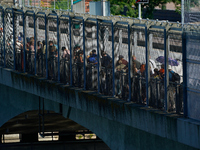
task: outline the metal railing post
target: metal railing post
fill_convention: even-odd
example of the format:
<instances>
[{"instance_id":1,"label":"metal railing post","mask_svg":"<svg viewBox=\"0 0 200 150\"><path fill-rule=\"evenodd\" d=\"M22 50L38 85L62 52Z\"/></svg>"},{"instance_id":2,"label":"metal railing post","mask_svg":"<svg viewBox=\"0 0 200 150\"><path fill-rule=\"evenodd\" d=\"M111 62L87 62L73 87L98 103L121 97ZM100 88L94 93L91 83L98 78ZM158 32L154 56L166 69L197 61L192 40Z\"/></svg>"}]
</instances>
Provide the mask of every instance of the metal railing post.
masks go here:
<instances>
[{"instance_id":1,"label":"metal railing post","mask_svg":"<svg viewBox=\"0 0 200 150\"><path fill-rule=\"evenodd\" d=\"M4 17L5 13L3 9L2 8L3 21L2 19L3 25L3 40L4 54L4 69L6 66L6 61L5 56L6 58L5 54L6 55L5 42L5 22Z\"/></svg>"},{"instance_id":2,"label":"metal railing post","mask_svg":"<svg viewBox=\"0 0 200 150\"><path fill-rule=\"evenodd\" d=\"M72 52L73 54L72 45L72 30L71 32L72 28L72 19L73 18L69 17L69 30L70 36L69 34L70 38L70 84L72 87L73 83L73 78L72 65L72 55L73 57Z\"/></svg>"},{"instance_id":3,"label":"metal railing post","mask_svg":"<svg viewBox=\"0 0 200 150\"><path fill-rule=\"evenodd\" d=\"M16 41L14 40L16 40L15 35L15 14L13 9L12 8L13 19L12 17L13 21L13 50L14 64L14 70L16 70L16 57L15 59L16 55L15 50L15 45Z\"/></svg>"},{"instance_id":4,"label":"metal railing post","mask_svg":"<svg viewBox=\"0 0 200 150\"><path fill-rule=\"evenodd\" d=\"M48 57L47 53L48 45L48 22L46 14L45 15L45 41L46 47L45 51L46 65L46 79L48 79Z\"/></svg>"},{"instance_id":5,"label":"metal railing post","mask_svg":"<svg viewBox=\"0 0 200 150\"><path fill-rule=\"evenodd\" d=\"M146 74L146 106L150 105L149 104L149 97L150 93L149 88L150 75L149 64L149 52L150 54L149 49L149 35L148 30L146 25L145 27L145 40L146 54L146 64L145 68Z\"/></svg>"},{"instance_id":6,"label":"metal railing post","mask_svg":"<svg viewBox=\"0 0 200 150\"><path fill-rule=\"evenodd\" d=\"M57 43L58 47L58 67L57 65L58 69L58 82L60 82L60 57L59 53L60 49L60 38L61 34L60 29L60 21L58 15L57 16L57 41L58 45Z\"/></svg>"},{"instance_id":7,"label":"metal railing post","mask_svg":"<svg viewBox=\"0 0 200 150\"><path fill-rule=\"evenodd\" d=\"M34 62L34 72L35 76L37 73L36 61L37 51L36 40L37 42L36 33L36 27L37 29L36 22L36 18L35 11L33 15L34 23L34 49L35 53ZM31 70L32 70L32 69L31 68Z\"/></svg>"},{"instance_id":8,"label":"metal railing post","mask_svg":"<svg viewBox=\"0 0 200 150\"><path fill-rule=\"evenodd\" d=\"M97 75L98 89L98 93L100 93L100 77L99 79L100 74L98 73L100 73L99 69L100 65L100 62L99 57L100 59L99 54L99 23L97 19L96 23L97 29Z\"/></svg>"},{"instance_id":9,"label":"metal railing post","mask_svg":"<svg viewBox=\"0 0 200 150\"><path fill-rule=\"evenodd\" d=\"M183 94L184 111L183 109L184 113L184 117L187 117L188 116L188 112L187 97L187 56L186 41L186 32L185 34L183 30L182 33L182 52L183 54L182 58L183 56L182 62L183 60L183 93L184 95Z\"/></svg>"},{"instance_id":10,"label":"metal railing post","mask_svg":"<svg viewBox=\"0 0 200 150\"><path fill-rule=\"evenodd\" d=\"M164 98L165 96L165 111L168 111L169 107L169 98L168 93L169 95L168 91L169 83L169 79L168 64L168 37L166 29L164 29L164 70L165 68L164 77L164 90L165 88L164 92L165 90L164 94L165 92Z\"/></svg>"},{"instance_id":11,"label":"metal railing post","mask_svg":"<svg viewBox=\"0 0 200 150\"><path fill-rule=\"evenodd\" d=\"M26 70L26 20L24 12L23 13L22 15L23 19L23 46L24 44L23 49L23 66L24 64L23 68L24 67L23 69L25 74Z\"/></svg>"},{"instance_id":12,"label":"metal railing post","mask_svg":"<svg viewBox=\"0 0 200 150\"><path fill-rule=\"evenodd\" d=\"M130 43L131 45L130 38L130 26L128 23L128 75L129 89L129 97L128 101L132 100L131 99L131 93L132 89L131 82L131 71L132 69L131 70L132 66L131 68L132 64L131 56L132 56L130 48Z\"/></svg>"},{"instance_id":13,"label":"metal railing post","mask_svg":"<svg viewBox=\"0 0 200 150\"><path fill-rule=\"evenodd\" d=\"M114 25L112 21L111 25L112 31L112 66L113 70L112 68L113 76L113 84L112 82L113 86L113 97L115 97L115 59L114 46Z\"/></svg>"},{"instance_id":14,"label":"metal railing post","mask_svg":"<svg viewBox=\"0 0 200 150\"><path fill-rule=\"evenodd\" d=\"M84 19L82 20L83 26L83 47L84 61L84 65L83 63L84 67L83 65L84 69L84 90L86 90L86 83L87 85L86 78L86 61L87 57L86 59L85 46L85 23Z\"/></svg>"}]
</instances>

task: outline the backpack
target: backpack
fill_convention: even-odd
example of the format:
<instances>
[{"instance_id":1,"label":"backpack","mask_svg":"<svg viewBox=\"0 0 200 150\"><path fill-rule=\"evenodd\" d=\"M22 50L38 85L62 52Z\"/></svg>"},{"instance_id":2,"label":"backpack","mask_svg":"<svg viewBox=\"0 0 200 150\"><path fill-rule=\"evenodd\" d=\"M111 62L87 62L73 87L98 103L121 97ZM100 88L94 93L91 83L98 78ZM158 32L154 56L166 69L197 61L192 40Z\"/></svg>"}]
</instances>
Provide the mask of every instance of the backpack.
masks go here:
<instances>
[{"instance_id":1,"label":"backpack","mask_svg":"<svg viewBox=\"0 0 200 150\"><path fill-rule=\"evenodd\" d=\"M171 71L172 75L172 81L175 82L181 83L180 82L180 75L179 74L174 72L173 74Z\"/></svg>"}]
</instances>

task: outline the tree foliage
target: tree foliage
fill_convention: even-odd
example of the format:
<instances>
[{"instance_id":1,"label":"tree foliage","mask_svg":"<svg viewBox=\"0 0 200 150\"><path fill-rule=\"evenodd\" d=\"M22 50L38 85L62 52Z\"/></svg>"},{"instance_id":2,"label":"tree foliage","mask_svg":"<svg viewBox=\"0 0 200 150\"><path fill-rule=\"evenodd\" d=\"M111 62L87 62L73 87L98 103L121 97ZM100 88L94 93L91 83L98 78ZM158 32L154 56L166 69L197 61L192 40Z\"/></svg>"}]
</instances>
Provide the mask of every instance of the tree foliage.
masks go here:
<instances>
[{"instance_id":1,"label":"tree foliage","mask_svg":"<svg viewBox=\"0 0 200 150\"><path fill-rule=\"evenodd\" d=\"M109 0L111 5L111 14L116 15L126 15L122 13L124 12L124 6L126 6L128 10L127 11L126 16L137 17L138 17L138 4L136 4L136 0ZM153 12L156 6L157 8L157 6L161 7L168 3L168 2L172 2L174 3L176 7L176 11L180 13L181 9L181 0L149 0L149 3L147 4L142 4L142 8L146 7L147 11L145 12L147 13L143 15L145 16L143 17L152 19L153 17ZM191 0L194 1L199 1L197 0ZM136 7L133 7L134 6Z\"/></svg>"},{"instance_id":2,"label":"tree foliage","mask_svg":"<svg viewBox=\"0 0 200 150\"><path fill-rule=\"evenodd\" d=\"M111 14L116 15L128 16L133 17L137 17L138 13L137 14L137 10L136 10L131 6L134 6L135 2L135 0L109 0L110 2L110 6Z\"/></svg>"},{"instance_id":3,"label":"tree foliage","mask_svg":"<svg viewBox=\"0 0 200 150\"><path fill-rule=\"evenodd\" d=\"M166 5L168 3L172 2L174 3L176 7L176 11L180 13L181 7L181 0L150 0L148 4L143 5L143 7L146 6L147 12L146 10L145 18L149 18L152 19L153 17L153 12L155 8L156 7L158 6L162 8L162 6Z\"/></svg>"},{"instance_id":4,"label":"tree foliage","mask_svg":"<svg viewBox=\"0 0 200 150\"><path fill-rule=\"evenodd\" d=\"M71 5L71 1L69 1L69 6L70 8L68 8L68 0L58 0L56 1L55 2L55 9L60 9L64 10L71 9ZM54 8L54 1L52 1L51 4L51 8Z\"/></svg>"}]
</instances>

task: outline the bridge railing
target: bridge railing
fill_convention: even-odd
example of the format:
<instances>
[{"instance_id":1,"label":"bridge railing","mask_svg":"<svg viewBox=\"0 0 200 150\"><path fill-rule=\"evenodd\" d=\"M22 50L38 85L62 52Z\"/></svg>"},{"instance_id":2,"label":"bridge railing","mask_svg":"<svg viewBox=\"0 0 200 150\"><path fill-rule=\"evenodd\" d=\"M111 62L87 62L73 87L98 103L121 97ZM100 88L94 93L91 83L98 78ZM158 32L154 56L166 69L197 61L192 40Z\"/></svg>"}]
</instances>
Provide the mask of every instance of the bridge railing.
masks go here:
<instances>
[{"instance_id":1,"label":"bridge railing","mask_svg":"<svg viewBox=\"0 0 200 150\"><path fill-rule=\"evenodd\" d=\"M0 62L1 66L14 69L20 72L25 72L59 82L88 90L93 90L101 94L139 103L144 105L178 113L182 113L188 107L182 107L186 102L182 100L181 93L184 85L174 82L169 82L169 73L168 69L169 65L168 57L182 60L182 26L178 23L170 23L166 21L148 20L143 20L131 18L94 16L86 14L77 14L61 11L55 11L35 9L26 9L6 7L0 7L0 29L0 39L1 43L0 48ZM165 72L162 79L158 78L153 78L155 68L160 69L163 63ZM181 60L178 66L172 66L172 70L181 74L183 71ZM155 60L162 55L164 58L162 63ZM135 57L140 63L139 68L134 59Z\"/></svg>"}]
</instances>

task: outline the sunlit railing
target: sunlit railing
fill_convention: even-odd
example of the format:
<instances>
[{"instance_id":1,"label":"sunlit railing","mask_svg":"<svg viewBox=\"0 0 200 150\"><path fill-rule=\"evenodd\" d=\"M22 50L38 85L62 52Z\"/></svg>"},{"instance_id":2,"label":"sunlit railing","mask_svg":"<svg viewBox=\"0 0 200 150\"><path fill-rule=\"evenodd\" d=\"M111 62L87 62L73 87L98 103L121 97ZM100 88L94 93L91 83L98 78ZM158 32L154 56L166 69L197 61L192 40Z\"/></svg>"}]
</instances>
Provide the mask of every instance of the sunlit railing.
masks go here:
<instances>
[{"instance_id":1,"label":"sunlit railing","mask_svg":"<svg viewBox=\"0 0 200 150\"><path fill-rule=\"evenodd\" d=\"M43 77L47 79L77 87L87 90L95 90L97 93L122 99L126 101L130 101L169 112L183 113L188 108L184 106L183 93L184 88L183 84L174 82L169 82L168 71L168 56L182 60L182 56L184 52L182 52L182 25L178 23L169 23L168 21L146 20L110 16L110 17L93 16L86 14L75 14L70 12L42 10L38 9L30 9L12 8L4 6L0 6L0 62L1 66ZM160 55L164 56L165 72L164 79L152 78L150 71L150 64L148 63L150 58L154 60ZM134 69L132 55L135 55L139 62L146 64L145 72L145 76L139 73L133 73ZM116 65L120 54L128 62L122 70L117 70ZM103 51L110 57L108 66L102 66ZM95 62L89 62L89 57L93 50L96 50L95 58ZM70 54L68 59L63 57L62 47L66 48ZM52 46L57 47L55 52L50 51ZM156 61L159 70L161 64ZM182 73L183 68L180 66ZM50 45L51 41L53 45Z\"/></svg>"}]
</instances>

